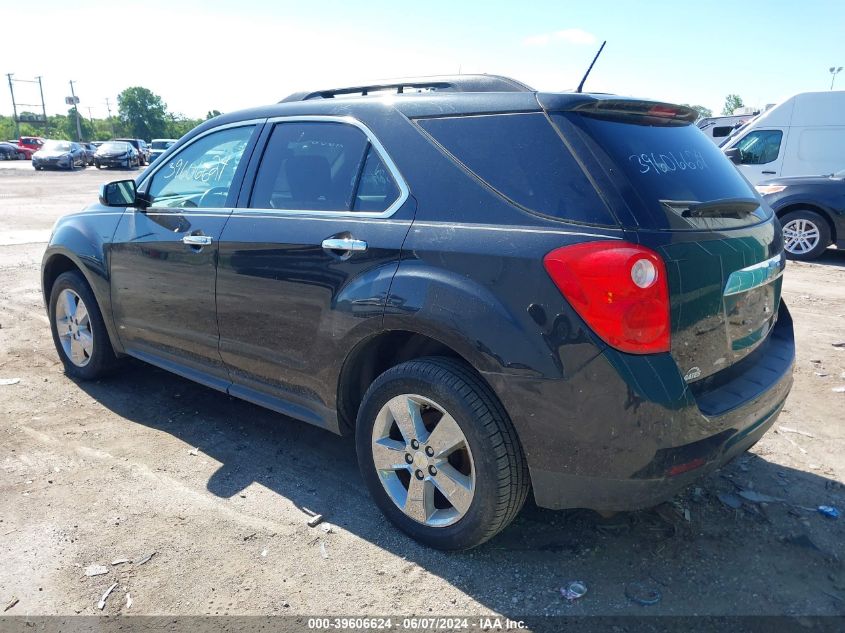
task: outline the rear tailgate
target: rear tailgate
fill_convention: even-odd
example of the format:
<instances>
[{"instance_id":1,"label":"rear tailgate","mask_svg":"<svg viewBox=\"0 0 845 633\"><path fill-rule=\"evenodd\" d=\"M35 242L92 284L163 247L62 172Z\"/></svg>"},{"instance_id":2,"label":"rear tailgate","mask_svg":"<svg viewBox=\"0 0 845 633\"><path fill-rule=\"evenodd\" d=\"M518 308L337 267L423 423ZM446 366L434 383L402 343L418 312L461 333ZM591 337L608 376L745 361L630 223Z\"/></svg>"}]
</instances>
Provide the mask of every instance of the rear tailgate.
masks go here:
<instances>
[{"instance_id":1,"label":"rear tailgate","mask_svg":"<svg viewBox=\"0 0 845 633\"><path fill-rule=\"evenodd\" d=\"M658 251L666 261L671 305L672 335L671 353L687 383L706 378L746 357L765 340L777 319L784 263L780 228L770 209L718 148L692 123L696 115L687 108L637 100L583 97L580 103L562 107L569 98L541 95L537 96L559 130L607 198L608 203L633 239Z\"/></svg>"}]
</instances>

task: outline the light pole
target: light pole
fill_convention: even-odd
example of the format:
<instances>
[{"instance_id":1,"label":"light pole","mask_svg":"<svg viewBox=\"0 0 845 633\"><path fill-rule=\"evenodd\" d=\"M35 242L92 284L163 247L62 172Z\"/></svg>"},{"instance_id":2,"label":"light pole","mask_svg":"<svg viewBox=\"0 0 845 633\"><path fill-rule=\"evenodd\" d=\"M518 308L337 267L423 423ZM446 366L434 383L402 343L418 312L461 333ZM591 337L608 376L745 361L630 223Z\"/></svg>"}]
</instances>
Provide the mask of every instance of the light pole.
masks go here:
<instances>
[{"instance_id":1,"label":"light pole","mask_svg":"<svg viewBox=\"0 0 845 633\"><path fill-rule=\"evenodd\" d=\"M830 90L833 90L834 83L836 75L842 71L844 67L840 66L838 67L830 67L829 70L832 76L830 88Z\"/></svg>"}]
</instances>

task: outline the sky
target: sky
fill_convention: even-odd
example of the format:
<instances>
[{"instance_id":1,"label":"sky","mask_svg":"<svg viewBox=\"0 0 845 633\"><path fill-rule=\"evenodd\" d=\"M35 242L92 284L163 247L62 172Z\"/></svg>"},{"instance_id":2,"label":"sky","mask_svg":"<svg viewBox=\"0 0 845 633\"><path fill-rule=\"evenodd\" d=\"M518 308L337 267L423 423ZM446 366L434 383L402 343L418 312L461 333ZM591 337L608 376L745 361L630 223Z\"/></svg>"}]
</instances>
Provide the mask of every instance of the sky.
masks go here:
<instances>
[{"instance_id":1,"label":"sky","mask_svg":"<svg viewBox=\"0 0 845 633\"><path fill-rule=\"evenodd\" d=\"M726 94L737 93L752 107L777 102L794 93L830 88L830 66L845 66L845 0L755 0L676 2L657 0L595 0L519 1L433 0L409 2L398 0L319 1L253 0L36 1L0 0L0 19L6 35L0 54L0 74L13 73L16 80L42 76L48 114L64 113L69 80L73 80L83 116L106 117L107 97L115 114L117 94L126 87L143 85L162 97L170 110L194 118L214 109L225 112L277 101L296 91L341 86L379 78L478 72L511 76L543 91L574 89L603 39L608 42L584 89L706 106L719 114ZM40 103L36 84L14 83L17 102ZM10 115L13 107L5 77L0 77L0 113ZM837 77L837 87L845 90L845 71ZM13 39L24 45L4 45Z\"/></svg>"}]
</instances>

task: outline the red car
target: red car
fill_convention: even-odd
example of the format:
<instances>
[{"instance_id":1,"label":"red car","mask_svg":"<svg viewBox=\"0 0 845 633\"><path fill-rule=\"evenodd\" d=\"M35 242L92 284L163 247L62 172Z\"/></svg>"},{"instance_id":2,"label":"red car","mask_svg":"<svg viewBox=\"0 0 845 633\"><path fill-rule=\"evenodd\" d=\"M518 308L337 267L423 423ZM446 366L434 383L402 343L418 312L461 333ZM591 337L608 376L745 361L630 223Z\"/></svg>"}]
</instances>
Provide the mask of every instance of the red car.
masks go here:
<instances>
[{"instance_id":1,"label":"red car","mask_svg":"<svg viewBox=\"0 0 845 633\"><path fill-rule=\"evenodd\" d=\"M29 147L20 145L16 145L16 148L19 152L24 154L26 160L31 160L32 154L36 152L38 149L33 149Z\"/></svg>"},{"instance_id":2,"label":"red car","mask_svg":"<svg viewBox=\"0 0 845 633\"><path fill-rule=\"evenodd\" d=\"M20 147L25 148L31 150L30 155L29 153L28 158L31 158L31 153L37 151L41 148L44 143L44 139L42 137L22 136L19 137L17 145Z\"/></svg>"}]
</instances>

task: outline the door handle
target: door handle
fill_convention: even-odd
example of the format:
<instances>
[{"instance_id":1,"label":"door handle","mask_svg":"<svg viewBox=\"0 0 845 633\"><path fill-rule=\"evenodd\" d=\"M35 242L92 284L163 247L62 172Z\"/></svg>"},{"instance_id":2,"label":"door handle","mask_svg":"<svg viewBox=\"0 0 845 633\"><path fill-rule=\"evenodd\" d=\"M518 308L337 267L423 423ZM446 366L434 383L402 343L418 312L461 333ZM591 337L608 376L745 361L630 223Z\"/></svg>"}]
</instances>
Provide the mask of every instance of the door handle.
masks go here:
<instances>
[{"instance_id":1,"label":"door handle","mask_svg":"<svg viewBox=\"0 0 845 633\"><path fill-rule=\"evenodd\" d=\"M366 241L349 238L329 238L322 241L322 248L326 250L352 252L363 252L367 250L368 246Z\"/></svg>"},{"instance_id":2,"label":"door handle","mask_svg":"<svg viewBox=\"0 0 845 633\"><path fill-rule=\"evenodd\" d=\"M774 171L770 171L764 170L760 173L765 174L769 174L773 175L777 173Z\"/></svg>"},{"instance_id":3,"label":"door handle","mask_svg":"<svg viewBox=\"0 0 845 633\"><path fill-rule=\"evenodd\" d=\"M183 236L182 240L184 244L194 247L200 247L210 245L213 241L212 237L203 235L188 235L184 237Z\"/></svg>"}]
</instances>

